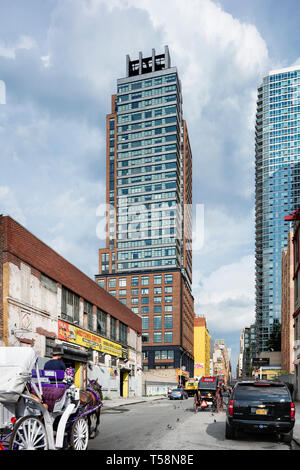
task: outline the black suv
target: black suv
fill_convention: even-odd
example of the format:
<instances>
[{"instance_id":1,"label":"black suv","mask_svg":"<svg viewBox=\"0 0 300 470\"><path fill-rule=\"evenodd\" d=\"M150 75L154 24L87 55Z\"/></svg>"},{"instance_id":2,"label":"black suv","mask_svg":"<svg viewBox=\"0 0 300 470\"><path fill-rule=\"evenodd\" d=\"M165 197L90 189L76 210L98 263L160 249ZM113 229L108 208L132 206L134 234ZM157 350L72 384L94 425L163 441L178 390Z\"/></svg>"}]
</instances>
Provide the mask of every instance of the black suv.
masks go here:
<instances>
[{"instance_id":1,"label":"black suv","mask_svg":"<svg viewBox=\"0 0 300 470\"><path fill-rule=\"evenodd\" d=\"M234 439L237 435L238 431L266 433L271 433L276 434L285 442L291 442L293 435L293 429L295 421L295 406L292 400L290 392L288 388L284 383L277 381L243 381L236 384L232 392L228 405L226 415L226 426L225 437L228 439Z\"/></svg>"}]
</instances>

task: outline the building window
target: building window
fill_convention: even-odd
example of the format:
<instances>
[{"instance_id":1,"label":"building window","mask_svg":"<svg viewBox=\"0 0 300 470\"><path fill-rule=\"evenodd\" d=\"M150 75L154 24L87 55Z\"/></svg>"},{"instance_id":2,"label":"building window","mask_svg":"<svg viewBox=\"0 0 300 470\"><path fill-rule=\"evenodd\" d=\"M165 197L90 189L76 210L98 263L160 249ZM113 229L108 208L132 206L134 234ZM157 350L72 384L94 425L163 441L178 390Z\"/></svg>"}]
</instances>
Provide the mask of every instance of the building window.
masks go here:
<instances>
[{"instance_id":1,"label":"building window","mask_svg":"<svg viewBox=\"0 0 300 470\"><path fill-rule=\"evenodd\" d=\"M90 303L86 301L84 301L84 314L88 315L87 316L87 323L89 331L94 329L93 322L93 305Z\"/></svg>"},{"instance_id":2,"label":"building window","mask_svg":"<svg viewBox=\"0 0 300 470\"><path fill-rule=\"evenodd\" d=\"M144 286L148 286L149 284L149 277L147 276L143 276L145 277L141 277L141 284Z\"/></svg>"},{"instance_id":3,"label":"building window","mask_svg":"<svg viewBox=\"0 0 300 470\"><path fill-rule=\"evenodd\" d=\"M110 317L110 338L115 341L117 340L117 321L114 317Z\"/></svg>"},{"instance_id":4,"label":"building window","mask_svg":"<svg viewBox=\"0 0 300 470\"><path fill-rule=\"evenodd\" d=\"M148 304L149 302L149 297L142 297L141 299L141 303L144 304Z\"/></svg>"},{"instance_id":5,"label":"building window","mask_svg":"<svg viewBox=\"0 0 300 470\"><path fill-rule=\"evenodd\" d=\"M153 335L153 342L156 343L161 343L162 341L162 333L160 332L154 332Z\"/></svg>"},{"instance_id":6,"label":"building window","mask_svg":"<svg viewBox=\"0 0 300 470\"><path fill-rule=\"evenodd\" d=\"M52 357L52 351L56 344L56 342L54 338L52 338L46 337L46 343L45 356L48 357Z\"/></svg>"},{"instance_id":7,"label":"building window","mask_svg":"<svg viewBox=\"0 0 300 470\"><path fill-rule=\"evenodd\" d=\"M161 296L157 297L154 297L154 303L161 303L162 298L161 297Z\"/></svg>"},{"instance_id":8,"label":"building window","mask_svg":"<svg viewBox=\"0 0 300 470\"><path fill-rule=\"evenodd\" d=\"M164 339L165 343L172 343L173 341L173 333L171 332L165 332L164 335Z\"/></svg>"},{"instance_id":9,"label":"building window","mask_svg":"<svg viewBox=\"0 0 300 470\"><path fill-rule=\"evenodd\" d=\"M105 353L101 352L98 352L98 362L102 364L105 364Z\"/></svg>"},{"instance_id":10,"label":"building window","mask_svg":"<svg viewBox=\"0 0 300 470\"><path fill-rule=\"evenodd\" d=\"M102 335L106 336L107 332L107 314L101 310L102 309L97 308L97 332Z\"/></svg>"},{"instance_id":11,"label":"building window","mask_svg":"<svg viewBox=\"0 0 300 470\"><path fill-rule=\"evenodd\" d=\"M141 312L142 314L146 314L149 313L149 307L147 306L142 306L141 308Z\"/></svg>"},{"instance_id":12,"label":"building window","mask_svg":"<svg viewBox=\"0 0 300 470\"><path fill-rule=\"evenodd\" d=\"M144 316L143 318L142 316L142 329L144 330L148 330L149 328L149 318L148 316Z\"/></svg>"},{"instance_id":13,"label":"building window","mask_svg":"<svg viewBox=\"0 0 300 470\"><path fill-rule=\"evenodd\" d=\"M110 290L109 293L111 295L115 297L116 297L116 291L114 290Z\"/></svg>"},{"instance_id":14,"label":"building window","mask_svg":"<svg viewBox=\"0 0 300 470\"><path fill-rule=\"evenodd\" d=\"M138 286L139 284L139 278L137 277L132 277L131 280L131 286Z\"/></svg>"},{"instance_id":15,"label":"building window","mask_svg":"<svg viewBox=\"0 0 300 470\"><path fill-rule=\"evenodd\" d=\"M97 282L100 287L105 288L105 279L98 279Z\"/></svg>"},{"instance_id":16,"label":"building window","mask_svg":"<svg viewBox=\"0 0 300 470\"><path fill-rule=\"evenodd\" d=\"M119 290L119 296L126 296L127 294L127 293L126 289L121 289L123 290Z\"/></svg>"},{"instance_id":17,"label":"building window","mask_svg":"<svg viewBox=\"0 0 300 470\"><path fill-rule=\"evenodd\" d=\"M42 274L41 275L41 283L42 287L44 287L54 293L57 293L57 285L56 281L55 281L48 277Z\"/></svg>"},{"instance_id":18,"label":"building window","mask_svg":"<svg viewBox=\"0 0 300 470\"><path fill-rule=\"evenodd\" d=\"M165 312L172 312L173 310L173 306L171 305L165 305Z\"/></svg>"},{"instance_id":19,"label":"building window","mask_svg":"<svg viewBox=\"0 0 300 470\"><path fill-rule=\"evenodd\" d=\"M120 278L119 281L119 287L126 287L126 278Z\"/></svg>"},{"instance_id":20,"label":"building window","mask_svg":"<svg viewBox=\"0 0 300 470\"><path fill-rule=\"evenodd\" d=\"M110 278L109 281L109 288L115 288L116 286L116 279L114 278Z\"/></svg>"},{"instance_id":21,"label":"building window","mask_svg":"<svg viewBox=\"0 0 300 470\"><path fill-rule=\"evenodd\" d=\"M139 298L131 298L131 303L132 305L136 305L139 304Z\"/></svg>"},{"instance_id":22,"label":"building window","mask_svg":"<svg viewBox=\"0 0 300 470\"><path fill-rule=\"evenodd\" d=\"M158 275L154 276L154 284L156 285L160 285L162 281L162 277L161 275Z\"/></svg>"},{"instance_id":23,"label":"building window","mask_svg":"<svg viewBox=\"0 0 300 470\"><path fill-rule=\"evenodd\" d=\"M148 295L149 293L149 288L142 288L141 291L141 295Z\"/></svg>"},{"instance_id":24,"label":"building window","mask_svg":"<svg viewBox=\"0 0 300 470\"><path fill-rule=\"evenodd\" d=\"M138 296L139 294L139 289L131 289L131 295L134 296Z\"/></svg>"},{"instance_id":25,"label":"building window","mask_svg":"<svg viewBox=\"0 0 300 470\"><path fill-rule=\"evenodd\" d=\"M173 292L173 286L165 286L165 293L170 294Z\"/></svg>"},{"instance_id":26,"label":"building window","mask_svg":"<svg viewBox=\"0 0 300 470\"><path fill-rule=\"evenodd\" d=\"M162 350L163 351L157 350L159 351L155 351L155 359L158 360L167 360L174 359L174 351L170 351Z\"/></svg>"},{"instance_id":27,"label":"building window","mask_svg":"<svg viewBox=\"0 0 300 470\"><path fill-rule=\"evenodd\" d=\"M165 303L172 303L173 299L173 297L171 296L165 296Z\"/></svg>"},{"instance_id":28,"label":"building window","mask_svg":"<svg viewBox=\"0 0 300 470\"><path fill-rule=\"evenodd\" d=\"M127 345L127 325L119 321L119 341L123 344Z\"/></svg>"},{"instance_id":29,"label":"building window","mask_svg":"<svg viewBox=\"0 0 300 470\"><path fill-rule=\"evenodd\" d=\"M173 282L173 275L165 275L165 284L172 284Z\"/></svg>"},{"instance_id":30,"label":"building window","mask_svg":"<svg viewBox=\"0 0 300 470\"><path fill-rule=\"evenodd\" d=\"M142 343L148 343L149 341L149 333L142 333Z\"/></svg>"},{"instance_id":31,"label":"building window","mask_svg":"<svg viewBox=\"0 0 300 470\"><path fill-rule=\"evenodd\" d=\"M154 329L161 329L162 327L162 325L161 316L154 316L154 321L153 326L154 324Z\"/></svg>"},{"instance_id":32,"label":"building window","mask_svg":"<svg viewBox=\"0 0 300 470\"><path fill-rule=\"evenodd\" d=\"M165 329L169 329L173 328L173 316L171 315L165 315L164 320L164 325Z\"/></svg>"},{"instance_id":33,"label":"building window","mask_svg":"<svg viewBox=\"0 0 300 470\"><path fill-rule=\"evenodd\" d=\"M79 296L71 291L69 290L64 287L62 287L62 291L61 312L62 312L61 317L66 320L71 322L75 322L79 323Z\"/></svg>"},{"instance_id":34,"label":"building window","mask_svg":"<svg viewBox=\"0 0 300 470\"><path fill-rule=\"evenodd\" d=\"M137 307L133 307L130 309L134 312L132 313L138 314L139 312L139 308Z\"/></svg>"},{"instance_id":35,"label":"building window","mask_svg":"<svg viewBox=\"0 0 300 470\"><path fill-rule=\"evenodd\" d=\"M143 360L147 360L148 358L148 352L146 351L147 352L142 352L142 358Z\"/></svg>"},{"instance_id":36,"label":"building window","mask_svg":"<svg viewBox=\"0 0 300 470\"><path fill-rule=\"evenodd\" d=\"M154 294L161 294L162 292L162 288L160 287L154 287Z\"/></svg>"},{"instance_id":37,"label":"building window","mask_svg":"<svg viewBox=\"0 0 300 470\"><path fill-rule=\"evenodd\" d=\"M155 305L154 308L154 313L160 313L162 312L162 308L161 305Z\"/></svg>"}]
</instances>

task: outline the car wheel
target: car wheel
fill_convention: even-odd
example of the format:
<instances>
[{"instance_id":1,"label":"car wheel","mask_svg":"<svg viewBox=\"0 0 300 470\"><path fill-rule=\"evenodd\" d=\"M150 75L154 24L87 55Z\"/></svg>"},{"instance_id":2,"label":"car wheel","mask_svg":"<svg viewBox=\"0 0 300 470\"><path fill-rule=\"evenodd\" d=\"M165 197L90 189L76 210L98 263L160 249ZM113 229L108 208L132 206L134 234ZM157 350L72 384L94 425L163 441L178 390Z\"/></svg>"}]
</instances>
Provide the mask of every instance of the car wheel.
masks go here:
<instances>
[{"instance_id":1,"label":"car wheel","mask_svg":"<svg viewBox=\"0 0 300 470\"><path fill-rule=\"evenodd\" d=\"M236 433L233 427L231 426L226 422L225 433L226 440L227 439L235 439L236 435Z\"/></svg>"},{"instance_id":2,"label":"car wheel","mask_svg":"<svg viewBox=\"0 0 300 470\"><path fill-rule=\"evenodd\" d=\"M293 431L288 432L290 433L285 433L281 435L282 441L285 443L291 443L291 442L293 438Z\"/></svg>"}]
</instances>

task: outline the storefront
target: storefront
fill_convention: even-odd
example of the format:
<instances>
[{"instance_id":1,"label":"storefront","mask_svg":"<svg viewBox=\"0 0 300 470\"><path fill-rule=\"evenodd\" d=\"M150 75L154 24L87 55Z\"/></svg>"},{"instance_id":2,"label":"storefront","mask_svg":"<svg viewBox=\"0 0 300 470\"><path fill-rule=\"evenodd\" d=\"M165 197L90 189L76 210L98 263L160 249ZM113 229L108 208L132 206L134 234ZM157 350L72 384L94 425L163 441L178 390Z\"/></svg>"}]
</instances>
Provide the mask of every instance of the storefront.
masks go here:
<instances>
[{"instance_id":1,"label":"storefront","mask_svg":"<svg viewBox=\"0 0 300 470\"><path fill-rule=\"evenodd\" d=\"M107 355L111 358L109 365L110 373L113 377L120 376L120 392L121 396L128 396L129 391L128 384L129 374L131 369L125 366L128 361L129 353L128 349L120 344L112 341L71 324L64 321L58 320L58 340L60 340L64 353L63 358L67 367L71 367L75 369L75 385L81 388L86 386L89 370L93 370L93 362L98 363L97 358ZM116 360L119 359L121 367L119 374L116 368ZM90 367L87 366L90 362Z\"/></svg>"}]
</instances>

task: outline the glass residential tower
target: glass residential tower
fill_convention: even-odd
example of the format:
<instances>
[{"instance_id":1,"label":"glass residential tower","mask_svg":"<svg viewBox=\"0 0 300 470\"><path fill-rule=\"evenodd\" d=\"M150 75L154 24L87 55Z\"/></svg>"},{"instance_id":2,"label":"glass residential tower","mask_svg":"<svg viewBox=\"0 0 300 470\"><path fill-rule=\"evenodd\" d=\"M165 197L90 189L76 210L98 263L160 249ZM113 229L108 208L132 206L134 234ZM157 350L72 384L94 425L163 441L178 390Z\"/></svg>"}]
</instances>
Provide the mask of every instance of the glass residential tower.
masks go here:
<instances>
[{"instance_id":1,"label":"glass residential tower","mask_svg":"<svg viewBox=\"0 0 300 470\"><path fill-rule=\"evenodd\" d=\"M299 100L300 92L300 66L271 71L264 79L258 91L256 122L256 172L255 176L256 186L255 196L256 204L256 330L257 340L257 352L266 351L270 346L268 342L271 333L276 325L281 323L281 254L287 243L289 228L289 223L284 221L284 217L300 206L300 167L300 104Z\"/></svg>"}]
</instances>

